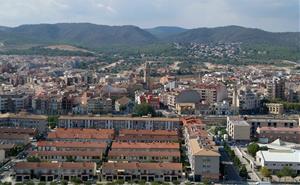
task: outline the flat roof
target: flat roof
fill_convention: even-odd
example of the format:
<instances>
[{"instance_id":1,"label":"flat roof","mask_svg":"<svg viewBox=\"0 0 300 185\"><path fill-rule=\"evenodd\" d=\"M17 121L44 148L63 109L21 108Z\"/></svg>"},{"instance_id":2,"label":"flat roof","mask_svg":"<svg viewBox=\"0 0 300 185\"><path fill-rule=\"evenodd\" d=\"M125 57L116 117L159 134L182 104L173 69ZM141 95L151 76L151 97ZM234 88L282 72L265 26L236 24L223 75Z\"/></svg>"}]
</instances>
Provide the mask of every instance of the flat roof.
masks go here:
<instances>
[{"instance_id":1,"label":"flat roof","mask_svg":"<svg viewBox=\"0 0 300 185\"><path fill-rule=\"evenodd\" d=\"M230 121L233 125L244 126L249 126L249 125L246 121L242 120L232 120Z\"/></svg>"},{"instance_id":2,"label":"flat roof","mask_svg":"<svg viewBox=\"0 0 300 185\"><path fill-rule=\"evenodd\" d=\"M266 162L278 162L295 163L300 163L300 150L273 150L271 149L267 151L259 151L258 153L263 157Z\"/></svg>"},{"instance_id":3,"label":"flat roof","mask_svg":"<svg viewBox=\"0 0 300 185\"><path fill-rule=\"evenodd\" d=\"M155 117L133 117L117 116L119 117L111 116L92 116L85 115L81 116L61 116L60 115L59 120L67 120L65 119L74 120L111 120L120 121L124 120L129 121L164 121L179 122L180 120L180 118L173 118Z\"/></svg>"}]
</instances>

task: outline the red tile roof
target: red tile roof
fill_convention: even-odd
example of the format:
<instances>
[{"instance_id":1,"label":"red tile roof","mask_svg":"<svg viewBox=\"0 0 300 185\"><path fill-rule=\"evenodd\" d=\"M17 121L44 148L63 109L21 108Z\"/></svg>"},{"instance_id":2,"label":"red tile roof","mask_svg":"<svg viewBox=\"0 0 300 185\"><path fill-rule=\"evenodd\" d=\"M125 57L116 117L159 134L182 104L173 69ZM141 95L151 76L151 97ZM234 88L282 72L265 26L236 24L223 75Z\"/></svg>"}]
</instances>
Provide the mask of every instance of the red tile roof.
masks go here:
<instances>
[{"instance_id":1,"label":"red tile roof","mask_svg":"<svg viewBox=\"0 0 300 185\"><path fill-rule=\"evenodd\" d=\"M142 170L175 170L177 171L182 170L182 164L180 163L138 163L134 162L130 163L120 163L122 162L116 163L109 163L107 162L103 164L102 168L105 170L105 169L118 170L122 169L125 170L139 169Z\"/></svg>"},{"instance_id":2,"label":"red tile roof","mask_svg":"<svg viewBox=\"0 0 300 185\"><path fill-rule=\"evenodd\" d=\"M38 147L52 147L69 148L97 148L102 149L106 148L107 144L106 143L88 142L72 142L54 141L39 141L37 144Z\"/></svg>"},{"instance_id":3,"label":"red tile roof","mask_svg":"<svg viewBox=\"0 0 300 185\"><path fill-rule=\"evenodd\" d=\"M90 162L61 162L57 163L43 162L19 162L15 164L15 169L60 169L58 168L65 169L94 169L96 165L96 163Z\"/></svg>"},{"instance_id":4,"label":"red tile roof","mask_svg":"<svg viewBox=\"0 0 300 185\"><path fill-rule=\"evenodd\" d=\"M152 156L156 157L165 156L176 157L180 157L180 153L179 151L171 152L167 152L161 151L157 152L153 152L139 151L141 152L133 151L115 151L113 150L108 153L109 158L110 157L125 156Z\"/></svg>"},{"instance_id":5,"label":"red tile roof","mask_svg":"<svg viewBox=\"0 0 300 185\"><path fill-rule=\"evenodd\" d=\"M112 149L162 149L160 150L169 149L179 149L179 143L165 143L167 142L162 143L158 142L152 143L132 142L113 142L112 145Z\"/></svg>"}]
</instances>

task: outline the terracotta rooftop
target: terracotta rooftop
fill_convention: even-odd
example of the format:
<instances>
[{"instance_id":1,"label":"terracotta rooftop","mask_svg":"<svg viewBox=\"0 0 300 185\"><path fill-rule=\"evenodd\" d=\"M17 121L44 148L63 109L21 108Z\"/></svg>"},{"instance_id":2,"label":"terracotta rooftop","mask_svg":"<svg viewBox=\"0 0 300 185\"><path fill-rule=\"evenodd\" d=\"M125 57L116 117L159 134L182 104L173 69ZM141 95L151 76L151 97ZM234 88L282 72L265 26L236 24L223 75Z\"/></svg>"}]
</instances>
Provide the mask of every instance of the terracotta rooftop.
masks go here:
<instances>
[{"instance_id":1,"label":"terracotta rooftop","mask_svg":"<svg viewBox=\"0 0 300 185\"><path fill-rule=\"evenodd\" d=\"M43 162L19 162L15 164L15 169L27 169L25 170L32 169L95 169L96 165L96 163L88 162L61 162L57 163Z\"/></svg>"},{"instance_id":2,"label":"terracotta rooftop","mask_svg":"<svg viewBox=\"0 0 300 185\"><path fill-rule=\"evenodd\" d=\"M39 141L37 144L38 147L59 147L64 148L62 147L69 148L97 148L102 149L106 148L106 143L87 142L72 142L54 141Z\"/></svg>"},{"instance_id":3,"label":"terracotta rooftop","mask_svg":"<svg viewBox=\"0 0 300 185\"><path fill-rule=\"evenodd\" d=\"M132 170L136 169L145 170L178 170L176 171L182 170L182 164L180 163L138 163L134 162L130 163L111 163L105 162L102 167L103 169L122 170Z\"/></svg>"},{"instance_id":4,"label":"terracotta rooftop","mask_svg":"<svg viewBox=\"0 0 300 185\"><path fill-rule=\"evenodd\" d=\"M156 135L171 136L176 136L178 135L177 131L171 130L137 130L123 129L119 131L119 135L144 135L142 136L149 135L153 135L158 136Z\"/></svg>"},{"instance_id":5,"label":"terracotta rooftop","mask_svg":"<svg viewBox=\"0 0 300 185\"><path fill-rule=\"evenodd\" d=\"M112 145L112 149L163 149L179 149L179 143L162 143L158 142L152 143L132 142L113 142Z\"/></svg>"},{"instance_id":6,"label":"terracotta rooftop","mask_svg":"<svg viewBox=\"0 0 300 185\"><path fill-rule=\"evenodd\" d=\"M113 157L122 156L153 156L157 157L164 156L170 156L174 157L172 156L180 157L180 153L179 151L171 152L167 152L161 151L157 152L153 152L139 151L140 152L134 151L117 151L113 150L108 153L108 156L115 156Z\"/></svg>"},{"instance_id":7,"label":"terracotta rooftop","mask_svg":"<svg viewBox=\"0 0 300 185\"><path fill-rule=\"evenodd\" d=\"M90 151L34 151L30 152L31 157L32 156L37 156L35 155L40 156L86 156L90 157L103 155L102 154L102 152L98 151L100 152Z\"/></svg>"}]
</instances>

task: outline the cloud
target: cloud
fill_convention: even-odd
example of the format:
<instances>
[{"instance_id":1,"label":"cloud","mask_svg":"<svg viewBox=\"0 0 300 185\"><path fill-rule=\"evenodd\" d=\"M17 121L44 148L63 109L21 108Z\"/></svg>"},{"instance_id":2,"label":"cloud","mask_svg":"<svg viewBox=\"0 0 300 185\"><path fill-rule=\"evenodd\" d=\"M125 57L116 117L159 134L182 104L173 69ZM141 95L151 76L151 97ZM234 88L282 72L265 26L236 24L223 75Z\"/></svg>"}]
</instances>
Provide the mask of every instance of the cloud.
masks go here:
<instances>
[{"instance_id":1,"label":"cloud","mask_svg":"<svg viewBox=\"0 0 300 185\"><path fill-rule=\"evenodd\" d=\"M50 23L63 22L89 22L99 24L120 25L129 24L144 27L151 27L161 25L166 25L181 26L190 28L197 27L213 27L227 25L238 25L250 27L256 27L272 31L300 31L299 21L299 0L204 0L25 0L0 0L0 25L16 26L22 24Z\"/></svg>"}]
</instances>

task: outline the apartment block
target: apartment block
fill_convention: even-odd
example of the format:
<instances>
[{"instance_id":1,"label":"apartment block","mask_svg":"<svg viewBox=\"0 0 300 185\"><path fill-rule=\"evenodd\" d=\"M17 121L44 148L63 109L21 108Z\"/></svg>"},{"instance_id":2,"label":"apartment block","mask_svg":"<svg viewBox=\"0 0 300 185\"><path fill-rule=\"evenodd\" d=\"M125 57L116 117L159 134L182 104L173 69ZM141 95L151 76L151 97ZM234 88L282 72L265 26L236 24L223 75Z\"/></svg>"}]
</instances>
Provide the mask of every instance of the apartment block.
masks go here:
<instances>
[{"instance_id":1,"label":"apartment block","mask_svg":"<svg viewBox=\"0 0 300 185\"><path fill-rule=\"evenodd\" d=\"M240 141L246 141L250 140L250 126L245 120L237 119L233 117L227 117L227 126L226 131L227 129L228 134L233 140Z\"/></svg>"},{"instance_id":2,"label":"apartment block","mask_svg":"<svg viewBox=\"0 0 300 185\"><path fill-rule=\"evenodd\" d=\"M266 105L268 109L269 114L282 115L284 111L284 109L283 104L273 103L267 103Z\"/></svg>"},{"instance_id":3,"label":"apartment block","mask_svg":"<svg viewBox=\"0 0 300 185\"><path fill-rule=\"evenodd\" d=\"M213 141L214 140L210 137L205 129L206 125L202 123L202 121L196 118L182 118L184 125L184 136L187 150L187 154L191 167L191 173L190 175L192 179L190 180L199 181L205 179L218 180L220 175L219 173L220 161L220 155L218 151L218 148Z\"/></svg>"}]
</instances>

